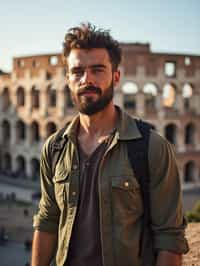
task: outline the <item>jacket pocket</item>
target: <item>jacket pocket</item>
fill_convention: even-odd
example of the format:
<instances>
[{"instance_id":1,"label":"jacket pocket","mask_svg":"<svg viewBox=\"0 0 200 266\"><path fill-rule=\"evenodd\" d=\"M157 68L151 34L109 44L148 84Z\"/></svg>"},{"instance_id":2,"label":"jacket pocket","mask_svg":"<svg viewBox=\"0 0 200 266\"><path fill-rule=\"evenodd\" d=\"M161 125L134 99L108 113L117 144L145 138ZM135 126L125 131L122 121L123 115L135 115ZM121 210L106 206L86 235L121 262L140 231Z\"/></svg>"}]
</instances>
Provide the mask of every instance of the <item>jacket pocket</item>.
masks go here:
<instances>
[{"instance_id":1,"label":"jacket pocket","mask_svg":"<svg viewBox=\"0 0 200 266\"><path fill-rule=\"evenodd\" d=\"M54 185L55 197L58 205L60 209L63 209L64 206L67 202L67 200L69 192L69 173L65 172L59 172L57 170L53 179Z\"/></svg>"},{"instance_id":2,"label":"jacket pocket","mask_svg":"<svg viewBox=\"0 0 200 266\"><path fill-rule=\"evenodd\" d=\"M132 176L118 176L116 177L112 177L112 201L113 211L114 213L119 219L128 218L129 215L132 215L132 217L138 218L138 216L142 215L143 211L143 205L141 193L140 186L136 179Z\"/></svg>"}]
</instances>

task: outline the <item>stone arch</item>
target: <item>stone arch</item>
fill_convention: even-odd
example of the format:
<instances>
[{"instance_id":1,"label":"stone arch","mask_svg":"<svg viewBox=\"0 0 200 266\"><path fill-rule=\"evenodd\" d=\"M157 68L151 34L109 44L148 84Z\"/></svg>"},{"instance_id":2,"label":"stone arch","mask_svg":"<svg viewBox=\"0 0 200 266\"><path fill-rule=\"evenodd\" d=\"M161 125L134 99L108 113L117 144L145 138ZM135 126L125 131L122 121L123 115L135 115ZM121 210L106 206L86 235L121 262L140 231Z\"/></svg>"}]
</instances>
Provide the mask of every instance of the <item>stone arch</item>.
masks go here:
<instances>
[{"instance_id":1,"label":"stone arch","mask_svg":"<svg viewBox=\"0 0 200 266\"><path fill-rule=\"evenodd\" d=\"M189 161L185 164L184 169L184 182L186 183L195 182L196 178L197 169L196 165L194 161Z\"/></svg>"},{"instance_id":2,"label":"stone arch","mask_svg":"<svg viewBox=\"0 0 200 266\"><path fill-rule=\"evenodd\" d=\"M33 121L30 126L30 141L33 142L39 142L40 140L39 125L36 121Z\"/></svg>"},{"instance_id":3,"label":"stone arch","mask_svg":"<svg viewBox=\"0 0 200 266\"><path fill-rule=\"evenodd\" d=\"M191 99L193 94L193 90L194 90L192 85L189 83L185 83L182 90L182 95L184 104L184 108L187 112L189 110L191 106L190 107L191 103Z\"/></svg>"},{"instance_id":4,"label":"stone arch","mask_svg":"<svg viewBox=\"0 0 200 266\"><path fill-rule=\"evenodd\" d=\"M56 89L51 85L50 84L47 88L47 103L49 107L56 107L57 98Z\"/></svg>"},{"instance_id":5,"label":"stone arch","mask_svg":"<svg viewBox=\"0 0 200 266\"><path fill-rule=\"evenodd\" d=\"M36 181L37 180L39 179L40 171L40 163L38 159L36 158L32 158L30 162L31 172L31 176L32 180Z\"/></svg>"},{"instance_id":6,"label":"stone arch","mask_svg":"<svg viewBox=\"0 0 200 266\"><path fill-rule=\"evenodd\" d=\"M165 126L165 136L168 141L173 144L176 145L177 135L177 126L175 124L171 123Z\"/></svg>"},{"instance_id":7,"label":"stone arch","mask_svg":"<svg viewBox=\"0 0 200 266\"><path fill-rule=\"evenodd\" d=\"M2 139L3 143L7 143L10 142L11 138L11 128L10 123L9 121L5 119L5 120L2 121Z\"/></svg>"},{"instance_id":8,"label":"stone arch","mask_svg":"<svg viewBox=\"0 0 200 266\"><path fill-rule=\"evenodd\" d=\"M124 83L124 85L122 87L123 96L124 100L124 107L127 108L136 109L136 94L137 94L139 90L137 84L133 82L127 81L129 82Z\"/></svg>"},{"instance_id":9,"label":"stone arch","mask_svg":"<svg viewBox=\"0 0 200 266\"><path fill-rule=\"evenodd\" d=\"M168 83L164 85L163 90L163 106L166 107L170 108L175 107L176 97L176 87L175 85L171 83Z\"/></svg>"},{"instance_id":10,"label":"stone arch","mask_svg":"<svg viewBox=\"0 0 200 266\"><path fill-rule=\"evenodd\" d=\"M48 122L46 126L46 136L48 137L52 134L57 130L57 127L55 123L53 122Z\"/></svg>"},{"instance_id":11,"label":"stone arch","mask_svg":"<svg viewBox=\"0 0 200 266\"><path fill-rule=\"evenodd\" d=\"M148 83L143 87L143 91L145 96L145 107L147 110L147 111L149 110L156 109L156 98L158 91L158 90L155 84L153 83Z\"/></svg>"},{"instance_id":12,"label":"stone arch","mask_svg":"<svg viewBox=\"0 0 200 266\"><path fill-rule=\"evenodd\" d=\"M18 155L16 158L16 169L15 173L16 177L21 177L25 178L26 176L26 163L25 159L22 155Z\"/></svg>"},{"instance_id":13,"label":"stone arch","mask_svg":"<svg viewBox=\"0 0 200 266\"><path fill-rule=\"evenodd\" d=\"M25 124L22 120L18 120L16 123L16 140L18 141L25 140L26 136L26 128Z\"/></svg>"},{"instance_id":14,"label":"stone arch","mask_svg":"<svg viewBox=\"0 0 200 266\"><path fill-rule=\"evenodd\" d=\"M67 84L64 88L64 100L65 104L68 108L72 108L73 106L73 102L71 96L70 90Z\"/></svg>"},{"instance_id":15,"label":"stone arch","mask_svg":"<svg viewBox=\"0 0 200 266\"><path fill-rule=\"evenodd\" d=\"M190 122L190 123L187 124L185 128L185 144L190 145L194 145L195 143L195 141L196 129L194 124Z\"/></svg>"},{"instance_id":16,"label":"stone arch","mask_svg":"<svg viewBox=\"0 0 200 266\"><path fill-rule=\"evenodd\" d=\"M11 155L7 152L3 154L2 157L2 162L1 164L2 168L2 172L7 175L10 175L12 172L12 159Z\"/></svg>"},{"instance_id":17,"label":"stone arch","mask_svg":"<svg viewBox=\"0 0 200 266\"><path fill-rule=\"evenodd\" d=\"M38 109L40 105L40 93L39 88L38 88L35 86L33 86L31 90L31 104L32 108Z\"/></svg>"},{"instance_id":18,"label":"stone arch","mask_svg":"<svg viewBox=\"0 0 200 266\"><path fill-rule=\"evenodd\" d=\"M6 87L3 89L2 96L2 110L5 111L7 110L10 105L11 99L10 101L10 96L9 89L10 88Z\"/></svg>"},{"instance_id":19,"label":"stone arch","mask_svg":"<svg viewBox=\"0 0 200 266\"><path fill-rule=\"evenodd\" d=\"M21 86L17 88L17 105L18 107L26 105L25 104L25 91L23 87Z\"/></svg>"}]
</instances>

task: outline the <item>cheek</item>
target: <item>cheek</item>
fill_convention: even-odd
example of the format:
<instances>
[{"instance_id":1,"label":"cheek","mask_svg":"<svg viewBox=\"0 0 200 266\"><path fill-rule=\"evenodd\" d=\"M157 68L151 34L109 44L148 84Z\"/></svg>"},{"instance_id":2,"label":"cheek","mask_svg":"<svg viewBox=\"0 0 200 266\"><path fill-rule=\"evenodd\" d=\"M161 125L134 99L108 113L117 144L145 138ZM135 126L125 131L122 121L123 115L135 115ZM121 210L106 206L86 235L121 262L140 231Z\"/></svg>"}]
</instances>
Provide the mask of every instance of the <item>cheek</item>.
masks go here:
<instances>
[{"instance_id":1,"label":"cheek","mask_svg":"<svg viewBox=\"0 0 200 266\"><path fill-rule=\"evenodd\" d=\"M70 90L70 93L74 93L72 94L76 93L76 92L78 88L77 82L73 81L74 80L69 80L68 82L68 86Z\"/></svg>"}]
</instances>

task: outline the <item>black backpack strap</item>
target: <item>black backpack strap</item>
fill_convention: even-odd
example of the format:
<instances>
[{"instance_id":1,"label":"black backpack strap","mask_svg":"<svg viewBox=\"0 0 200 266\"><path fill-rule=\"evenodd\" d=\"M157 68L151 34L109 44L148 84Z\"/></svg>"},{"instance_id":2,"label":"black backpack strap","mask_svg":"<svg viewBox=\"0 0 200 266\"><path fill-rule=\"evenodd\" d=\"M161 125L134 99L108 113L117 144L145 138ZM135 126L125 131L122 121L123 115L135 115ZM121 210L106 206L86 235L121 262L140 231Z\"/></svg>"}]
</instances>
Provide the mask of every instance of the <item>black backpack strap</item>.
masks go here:
<instances>
[{"instance_id":1,"label":"black backpack strap","mask_svg":"<svg viewBox=\"0 0 200 266\"><path fill-rule=\"evenodd\" d=\"M50 141L49 146L49 153L51 165L52 175L54 175L56 166L57 163L61 153L64 147L67 142L67 137L63 137L63 135L65 131L69 125L70 122L68 122L64 127L57 132L56 133Z\"/></svg>"},{"instance_id":2,"label":"black backpack strap","mask_svg":"<svg viewBox=\"0 0 200 266\"><path fill-rule=\"evenodd\" d=\"M150 230L150 214L151 210L150 205L150 187L149 189L150 181L150 177L148 159L148 152L150 132L151 129L154 128L153 125L150 124L141 120L135 120L138 128L143 138L128 141L127 144L127 148L129 160L131 164L133 170L140 185L143 200L143 204L144 208L142 230L141 234L140 241L139 255L141 256L144 254L144 250L146 246L145 240L146 230Z\"/></svg>"}]
</instances>

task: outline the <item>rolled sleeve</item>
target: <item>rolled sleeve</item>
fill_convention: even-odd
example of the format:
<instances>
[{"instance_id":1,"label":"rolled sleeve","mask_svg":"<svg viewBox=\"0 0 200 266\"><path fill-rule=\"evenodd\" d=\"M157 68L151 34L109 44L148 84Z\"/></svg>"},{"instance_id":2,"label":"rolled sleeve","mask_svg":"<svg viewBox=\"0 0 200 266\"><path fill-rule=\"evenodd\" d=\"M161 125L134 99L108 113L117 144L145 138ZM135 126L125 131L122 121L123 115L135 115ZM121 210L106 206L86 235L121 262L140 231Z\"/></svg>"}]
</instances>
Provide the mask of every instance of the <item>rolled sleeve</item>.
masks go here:
<instances>
[{"instance_id":1,"label":"rolled sleeve","mask_svg":"<svg viewBox=\"0 0 200 266\"><path fill-rule=\"evenodd\" d=\"M36 215L34 216L33 221L33 225L34 229L36 229L40 231L44 231L48 232L57 233L58 228L60 211L57 205L55 197L53 180L52 173L49 163L48 156L48 146L50 139L48 139L44 145L41 156L40 165L40 169L41 191L41 197L39 205L39 209Z\"/></svg>"},{"instance_id":2,"label":"rolled sleeve","mask_svg":"<svg viewBox=\"0 0 200 266\"><path fill-rule=\"evenodd\" d=\"M151 181L150 185L151 205L151 226L153 234L155 250L166 250L178 253L186 253L188 250L188 245L185 236L186 221L183 214L182 205L182 194L180 180L175 156L173 148L166 140L153 131L150 138L150 143L149 156Z\"/></svg>"}]
</instances>

